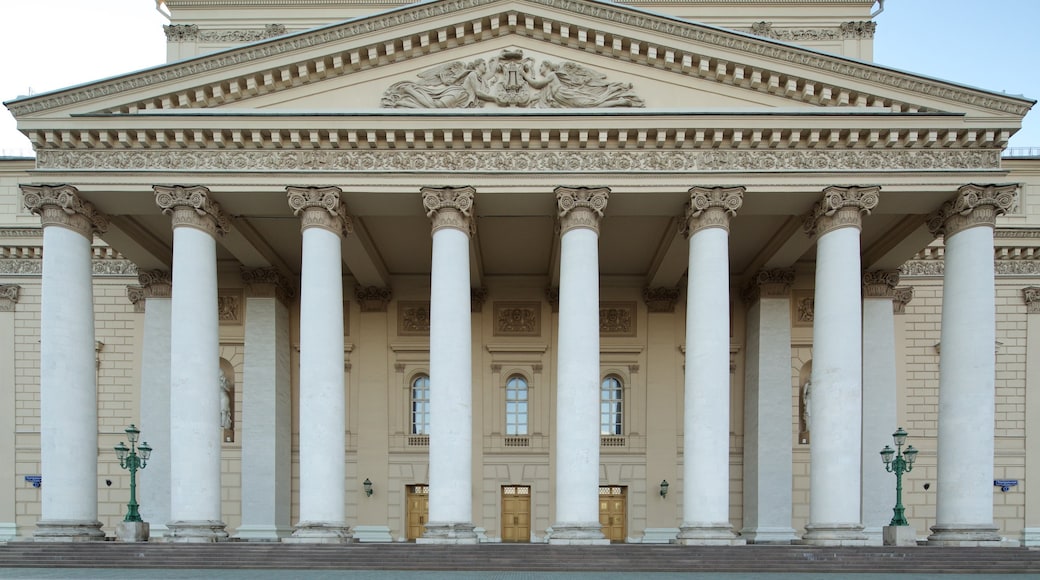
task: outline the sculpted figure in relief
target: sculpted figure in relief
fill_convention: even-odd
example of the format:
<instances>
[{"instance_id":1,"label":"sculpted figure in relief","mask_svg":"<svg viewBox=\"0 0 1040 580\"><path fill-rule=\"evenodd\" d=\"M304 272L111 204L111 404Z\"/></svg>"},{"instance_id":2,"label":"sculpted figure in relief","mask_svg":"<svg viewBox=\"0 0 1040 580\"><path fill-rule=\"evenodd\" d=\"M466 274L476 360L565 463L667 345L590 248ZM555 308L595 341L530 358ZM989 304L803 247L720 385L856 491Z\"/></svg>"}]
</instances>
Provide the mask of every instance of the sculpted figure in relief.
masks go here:
<instances>
[{"instance_id":1,"label":"sculpted figure in relief","mask_svg":"<svg viewBox=\"0 0 1040 580\"><path fill-rule=\"evenodd\" d=\"M380 104L387 108L481 108L485 102L496 102L496 97L490 93L487 78L487 63L481 58L468 63L457 61L417 74L421 80L417 82L403 81L391 85L384 94Z\"/></svg>"},{"instance_id":2,"label":"sculpted figure in relief","mask_svg":"<svg viewBox=\"0 0 1040 580\"><path fill-rule=\"evenodd\" d=\"M220 422L223 429L228 430L233 429L233 423L231 413L231 388L228 380L223 370L219 370L220 401Z\"/></svg>"},{"instance_id":3,"label":"sculpted figure in relief","mask_svg":"<svg viewBox=\"0 0 1040 580\"><path fill-rule=\"evenodd\" d=\"M604 75L572 62L556 64L544 60L539 68L540 79L535 79L525 67L523 76L530 86L541 91L535 107L542 108L644 107L644 101L634 93L631 83L607 82Z\"/></svg>"}]
</instances>

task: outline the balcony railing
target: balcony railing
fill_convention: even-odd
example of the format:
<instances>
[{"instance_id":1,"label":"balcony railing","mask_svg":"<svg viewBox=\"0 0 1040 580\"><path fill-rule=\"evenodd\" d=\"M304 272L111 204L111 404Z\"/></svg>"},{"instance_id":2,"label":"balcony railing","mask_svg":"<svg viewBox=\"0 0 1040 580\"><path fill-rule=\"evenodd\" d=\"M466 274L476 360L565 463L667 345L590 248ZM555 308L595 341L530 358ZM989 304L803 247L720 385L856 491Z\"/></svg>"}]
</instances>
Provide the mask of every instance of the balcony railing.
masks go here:
<instances>
[{"instance_id":1,"label":"balcony railing","mask_svg":"<svg viewBox=\"0 0 1040 580\"><path fill-rule=\"evenodd\" d=\"M1040 157L1040 147L1009 147L1003 151L1002 157L1007 158L1023 158Z\"/></svg>"}]
</instances>

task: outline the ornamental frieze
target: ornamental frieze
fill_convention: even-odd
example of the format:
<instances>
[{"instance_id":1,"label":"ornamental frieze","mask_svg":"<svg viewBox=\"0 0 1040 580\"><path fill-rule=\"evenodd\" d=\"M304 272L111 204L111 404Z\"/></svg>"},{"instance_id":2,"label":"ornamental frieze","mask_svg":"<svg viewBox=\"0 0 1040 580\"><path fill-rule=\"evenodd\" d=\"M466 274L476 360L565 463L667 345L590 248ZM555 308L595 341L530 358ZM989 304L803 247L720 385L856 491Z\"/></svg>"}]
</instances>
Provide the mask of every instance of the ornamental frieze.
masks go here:
<instances>
[{"instance_id":1,"label":"ornamental frieze","mask_svg":"<svg viewBox=\"0 0 1040 580\"><path fill-rule=\"evenodd\" d=\"M605 302L600 305L599 313L600 323L600 335L605 336L627 337L636 336L636 302Z\"/></svg>"},{"instance_id":2,"label":"ornamental frieze","mask_svg":"<svg viewBox=\"0 0 1040 580\"><path fill-rule=\"evenodd\" d=\"M262 29L234 29L200 30L198 25L189 24L187 25L164 25L163 28L168 42L184 42L191 41L214 42L253 42L287 34L287 30L284 25L276 24L268 24Z\"/></svg>"},{"instance_id":3,"label":"ornamental frieze","mask_svg":"<svg viewBox=\"0 0 1040 580\"><path fill-rule=\"evenodd\" d=\"M538 151L509 149L498 151L262 151L142 151L42 150L37 153L37 169L156 171L309 171L396 172L551 172L555 173L610 172L826 171L857 170L887 171L941 169L990 169L1000 166L1000 152L993 150L888 150L700 151L696 150L652 151Z\"/></svg>"},{"instance_id":4,"label":"ornamental frieze","mask_svg":"<svg viewBox=\"0 0 1040 580\"><path fill-rule=\"evenodd\" d=\"M524 108L589 108L644 107L645 103L634 91L631 83L609 82L604 74L570 61L556 62L544 60L536 67L534 59L525 56L521 49L507 49L489 59L479 58L469 62L456 61L419 72L417 81L408 80L394 83L382 95L380 106L386 108L425 109L461 108L479 108L487 105Z\"/></svg>"},{"instance_id":5,"label":"ornamental frieze","mask_svg":"<svg viewBox=\"0 0 1040 580\"><path fill-rule=\"evenodd\" d=\"M430 329L430 301L400 301L398 304L398 334L402 336L425 336L429 335Z\"/></svg>"},{"instance_id":6,"label":"ornamental frieze","mask_svg":"<svg viewBox=\"0 0 1040 580\"><path fill-rule=\"evenodd\" d=\"M540 325L541 303L537 302L494 302L495 323L494 336L540 336Z\"/></svg>"},{"instance_id":7,"label":"ornamental frieze","mask_svg":"<svg viewBox=\"0 0 1040 580\"><path fill-rule=\"evenodd\" d=\"M773 22L762 21L753 24L750 30L755 35L786 41L808 41L858 39L869 39L874 37L876 30L876 23L872 21L856 21L844 22L837 28L795 29L787 28L773 28Z\"/></svg>"}]
</instances>

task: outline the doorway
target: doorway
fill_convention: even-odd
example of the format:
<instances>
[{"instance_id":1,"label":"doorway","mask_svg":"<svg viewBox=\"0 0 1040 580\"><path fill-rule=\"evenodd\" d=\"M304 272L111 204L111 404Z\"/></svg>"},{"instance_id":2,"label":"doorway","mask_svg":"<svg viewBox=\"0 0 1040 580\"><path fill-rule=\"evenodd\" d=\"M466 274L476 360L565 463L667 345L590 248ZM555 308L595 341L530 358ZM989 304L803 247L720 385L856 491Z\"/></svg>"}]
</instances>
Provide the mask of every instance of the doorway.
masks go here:
<instances>
[{"instance_id":1,"label":"doorway","mask_svg":"<svg viewBox=\"0 0 1040 580\"><path fill-rule=\"evenodd\" d=\"M600 502L600 521L603 533L611 543L624 543L627 538L626 533L627 517L626 513L627 501L627 486L601 486L599 490Z\"/></svg>"},{"instance_id":2,"label":"doorway","mask_svg":"<svg viewBox=\"0 0 1040 580\"><path fill-rule=\"evenodd\" d=\"M502 517L501 536L502 542L530 542L530 486L508 485L502 487Z\"/></svg>"},{"instance_id":3,"label":"doorway","mask_svg":"<svg viewBox=\"0 0 1040 580\"><path fill-rule=\"evenodd\" d=\"M423 536L425 525L428 521L429 513L429 484L415 484L406 486L406 540L412 542Z\"/></svg>"}]
</instances>

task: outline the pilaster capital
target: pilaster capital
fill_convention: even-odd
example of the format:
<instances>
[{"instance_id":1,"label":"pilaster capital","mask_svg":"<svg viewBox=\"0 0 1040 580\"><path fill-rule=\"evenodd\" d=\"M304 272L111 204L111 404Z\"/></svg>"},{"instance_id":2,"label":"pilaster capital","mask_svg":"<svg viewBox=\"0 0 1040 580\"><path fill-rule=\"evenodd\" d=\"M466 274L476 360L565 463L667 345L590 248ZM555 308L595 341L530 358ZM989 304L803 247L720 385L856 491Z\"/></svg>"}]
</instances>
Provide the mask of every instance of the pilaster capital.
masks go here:
<instances>
[{"instance_id":1,"label":"pilaster capital","mask_svg":"<svg viewBox=\"0 0 1040 580\"><path fill-rule=\"evenodd\" d=\"M676 288L661 287L653 288L647 288L643 289L642 296L645 304L649 313L673 313L680 296L680 290Z\"/></svg>"},{"instance_id":2,"label":"pilaster capital","mask_svg":"<svg viewBox=\"0 0 1040 580\"><path fill-rule=\"evenodd\" d=\"M26 208L33 213L40 216L42 227L54 225L64 227L79 233L91 241L95 232L102 233L108 229L109 219L89 202L82 199L77 188L70 185L44 185L40 186L22 185L23 201Z\"/></svg>"},{"instance_id":3,"label":"pilaster capital","mask_svg":"<svg viewBox=\"0 0 1040 580\"><path fill-rule=\"evenodd\" d=\"M488 291L486 287L479 288L471 288L471 313L480 313L486 300L488 295Z\"/></svg>"},{"instance_id":4,"label":"pilaster capital","mask_svg":"<svg viewBox=\"0 0 1040 580\"><path fill-rule=\"evenodd\" d=\"M8 285L0 285L0 312L13 312L20 296L20 285L12 284Z\"/></svg>"},{"instance_id":5,"label":"pilaster capital","mask_svg":"<svg viewBox=\"0 0 1040 580\"><path fill-rule=\"evenodd\" d=\"M863 294L863 298L884 298L895 299L895 291L900 279L900 274L898 270L873 270L864 272L862 280Z\"/></svg>"},{"instance_id":6,"label":"pilaster capital","mask_svg":"<svg viewBox=\"0 0 1040 580\"><path fill-rule=\"evenodd\" d=\"M805 231L810 237L819 237L831 231L845 227L861 228L863 214L869 214L879 203L880 186L853 186L845 187L831 186L823 190L823 199L815 203L803 223Z\"/></svg>"},{"instance_id":7,"label":"pilaster capital","mask_svg":"<svg viewBox=\"0 0 1040 580\"><path fill-rule=\"evenodd\" d=\"M599 222L607 205L610 192L610 188L602 187L597 188L579 187L575 188L561 186L554 189L557 198L558 208L558 215L560 219L561 235L573 229L582 228L590 229L599 234Z\"/></svg>"},{"instance_id":8,"label":"pilaster capital","mask_svg":"<svg viewBox=\"0 0 1040 580\"><path fill-rule=\"evenodd\" d=\"M948 237L966 229L977 226L995 227L996 217L1012 210L1016 204L1019 184L997 184L985 185L969 184L959 188L956 197L943 203L941 207L928 218L927 224L933 235Z\"/></svg>"},{"instance_id":9,"label":"pilaster capital","mask_svg":"<svg viewBox=\"0 0 1040 580\"><path fill-rule=\"evenodd\" d=\"M373 286L363 287L359 286L355 288L355 296L359 303L362 312L386 312L389 304L392 298L392 292L390 288Z\"/></svg>"},{"instance_id":10,"label":"pilaster capital","mask_svg":"<svg viewBox=\"0 0 1040 580\"><path fill-rule=\"evenodd\" d=\"M212 199L210 190L203 186L158 186L153 186L156 196L156 202L164 214L171 216L173 229L181 226L192 227L206 232L213 236L226 234L230 226L230 221L218 203Z\"/></svg>"},{"instance_id":11,"label":"pilaster capital","mask_svg":"<svg viewBox=\"0 0 1040 580\"><path fill-rule=\"evenodd\" d=\"M297 294L291 281L276 268L272 267L252 269L242 268L240 272L242 280L246 287L248 297L265 298L274 298L284 304L288 304Z\"/></svg>"},{"instance_id":12,"label":"pilaster capital","mask_svg":"<svg viewBox=\"0 0 1040 580\"><path fill-rule=\"evenodd\" d=\"M471 212L474 203L475 189L471 187L446 187L440 188L424 187L420 189L424 208L427 216L432 219L432 234L443 228L456 229L470 235L473 231L474 223L472 219Z\"/></svg>"},{"instance_id":13,"label":"pilaster capital","mask_svg":"<svg viewBox=\"0 0 1040 580\"><path fill-rule=\"evenodd\" d=\"M172 295L172 276L171 272L164 270L145 270L138 273L138 280L141 288L144 293L143 298L170 298Z\"/></svg>"},{"instance_id":14,"label":"pilaster capital","mask_svg":"<svg viewBox=\"0 0 1040 580\"><path fill-rule=\"evenodd\" d=\"M685 209L685 220L682 226L682 232L687 239L700 230L710 228L722 228L728 232L730 219L742 205L745 187L716 187L710 188L694 187L688 190L690 197Z\"/></svg>"},{"instance_id":15,"label":"pilaster capital","mask_svg":"<svg viewBox=\"0 0 1040 580\"><path fill-rule=\"evenodd\" d=\"M550 287L545 290L546 299L550 304L552 313L559 313L559 287Z\"/></svg>"},{"instance_id":16,"label":"pilaster capital","mask_svg":"<svg viewBox=\"0 0 1040 580\"><path fill-rule=\"evenodd\" d=\"M139 285L128 285L126 288L126 293L128 301L133 305L134 312L138 313L145 312L146 307L145 292L143 287Z\"/></svg>"},{"instance_id":17,"label":"pilaster capital","mask_svg":"<svg viewBox=\"0 0 1040 580\"><path fill-rule=\"evenodd\" d=\"M1031 286L1023 288L1023 297L1026 304L1028 313L1040 313L1040 287Z\"/></svg>"},{"instance_id":18,"label":"pilaster capital","mask_svg":"<svg viewBox=\"0 0 1040 580\"><path fill-rule=\"evenodd\" d=\"M296 187L290 186L286 188L288 203L296 216L301 216L301 232L311 227L323 228L345 238L353 232L353 224L346 207L341 200L342 190L336 186L318 187Z\"/></svg>"},{"instance_id":19,"label":"pilaster capital","mask_svg":"<svg viewBox=\"0 0 1040 580\"><path fill-rule=\"evenodd\" d=\"M795 278L795 273L793 269L783 268L779 269L759 270L740 292L744 303L749 306L760 300L763 296L771 298L788 298Z\"/></svg>"},{"instance_id":20,"label":"pilaster capital","mask_svg":"<svg viewBox=\"0 0 1040 580\"><path fill-rule=\"evenodd\" d=\"M914 294L914 288L911 286L906 286L894 288L893 309L894 314L904 314L906 306L913 298Z\"/></svg>"}]
</instances>

